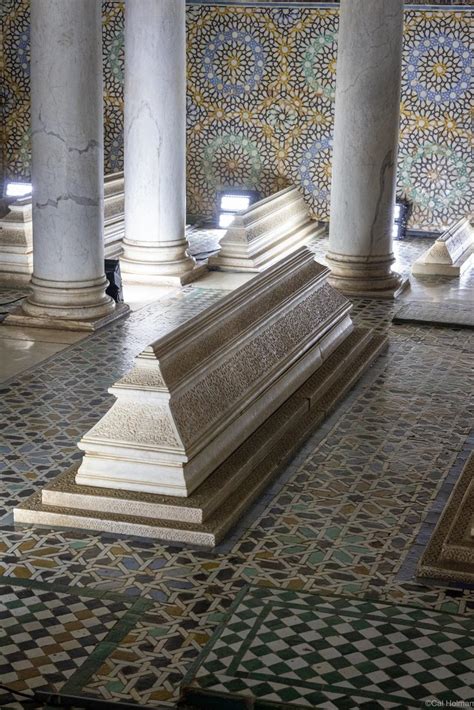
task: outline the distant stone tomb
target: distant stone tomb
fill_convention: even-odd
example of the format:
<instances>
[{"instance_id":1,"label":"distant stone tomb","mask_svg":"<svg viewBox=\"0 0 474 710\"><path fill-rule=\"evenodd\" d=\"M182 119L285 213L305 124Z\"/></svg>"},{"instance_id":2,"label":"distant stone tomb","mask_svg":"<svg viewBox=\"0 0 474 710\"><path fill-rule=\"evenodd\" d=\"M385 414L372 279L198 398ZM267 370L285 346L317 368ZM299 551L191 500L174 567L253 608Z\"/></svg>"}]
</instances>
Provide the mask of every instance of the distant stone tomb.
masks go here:
<instances>
[{"instance_id":1,"label":"distant stone tomb","mask_svg":"<svg viewBox=\"0 0 474 710\"><path fill-rule=\"evenodd\" d=\"M301 248L254 278L191 321L148 346L136 359L134 368L109 389L116 398L115 404L78 444L85 454L80 466L69 471L15 510L15 521L93 529L213 546L217 543L323 419L385 346L386 339L366 329L354 329L350 316L351 303L327 282L329 269L316 262L308 248Z\"/></svg>"},{"instance_id":2,"label":"distant stone tomb","mask_svg":"<svg viewBox=\"0 0 474 710\"><path fill-rule=\"evenodd\" d=\"M216 269L224 271L253 272L260 272L290 252L307 243L315 236L324 234L324 227L320 227L310 218L308 208L303 198L296 188L288 187L267 198L253 204L245 211L236 216L220 242L220 251L209 259L208 265L210 269Z\"/></svg>"},{"instance_id":3,"label":"distant stone tomb","mask_svg":"<svg viewBox=\"0 0 474 710\"><path fill-rule=\"evenodd\" d=\"M4 202L4 213L0 220L0 285L17 286L27 285L31 279L33 268L32 221L32 207L31 196L17 198L11 202Z\"/></svg>"},{"instance_id":4,"label":"distant stone tomb","mask_svg":"<svg viewBox=\"0 0 474 710\"><path fill-rule=\"evenodd\" d=\"M458 277L473 264L474 250L474 228L468 218L462 218L439 237L434 243L412 266L412 274L417 275L437 275Z\"/></svg>"},{"instance_id":5,"label":"distant stone tomb","mask_svg":"<svg viewBox=\"0 0 474 710\"><path fill-rule=\"evenodd\" d=\"M33 270L32 196L29 196L3 201L3 215L0 219L0 285L29 285ZM106 176L104 183L104 249L106 258L117 258L123 251L122 242L124 234L124 177L122 172Z\"/></svg>"}]
</instances>

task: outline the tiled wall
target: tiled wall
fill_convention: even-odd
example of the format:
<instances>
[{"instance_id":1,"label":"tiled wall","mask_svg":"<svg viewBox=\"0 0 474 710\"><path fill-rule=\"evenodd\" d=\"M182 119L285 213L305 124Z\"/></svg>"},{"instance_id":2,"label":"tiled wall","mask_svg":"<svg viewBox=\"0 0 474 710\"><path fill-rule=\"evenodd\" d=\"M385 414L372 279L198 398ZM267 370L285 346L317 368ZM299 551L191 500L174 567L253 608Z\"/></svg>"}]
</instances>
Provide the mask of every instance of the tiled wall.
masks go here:
<instances>
[{"instance_id":1,"label":"tiled wall","mask_svg":"<svg viewBox=\"0 0 474 710\"><path fill-rule=\"evenodd\" d=\"M251 185L266 195L291 182L300 185L316 218L328 219L338 15L337 7L303 7L240 7L196 2L188 6L188 209L193 215L212 215L216 188L222 185ZM472 96L469 87L469 11L457 9L431 10L419 8L406 10L398 189L414 202L411 228L438 231L469 209L470 107ZM4 38L5 161L9 178L28 179L29 167L28 0L3 0L1 7ZM106 133L105 160L107 173L123 166L123 3L112 0L103 1L104 18L105 114Z\"/></svg>"},{"instance_id":2,"label":"tiled wall","mask_svg":"<svg viewBox=\"0 0 474 710\"><path fill-rule=\"evenodd\" d=\"M30 0L0 0L0 39L3 39L3 52L0 51L0 114L3 131L3 154L6 176L8 180L28 180L30 176L31 151L29 133L30 112L29 45ZM105 116L105 167L106 173L123 169L123 80L124 58L124 3L113 0L103 0L103 44L104 66Z\"/></svg>"},{"instance_id":3,"label":"tiled wall","mask_svg":"<svg viewBox=\"0 0 474 710\"><path fill-rule=\"evenodd\" d=\"M301 185L316 218L328 219L337 42L338 9L327 8L209 7L198 3L188 9L189 65L188 88L188 203L191 212L212 212L216 186L245 183L257 187L265 196L290 182ZM413 199L414 208L410 226L416 229L440 229L468 210L469 187L468 177L470 114L468 12L428 10L406 10L398 191Z\"/></svg>"}]
</instances>

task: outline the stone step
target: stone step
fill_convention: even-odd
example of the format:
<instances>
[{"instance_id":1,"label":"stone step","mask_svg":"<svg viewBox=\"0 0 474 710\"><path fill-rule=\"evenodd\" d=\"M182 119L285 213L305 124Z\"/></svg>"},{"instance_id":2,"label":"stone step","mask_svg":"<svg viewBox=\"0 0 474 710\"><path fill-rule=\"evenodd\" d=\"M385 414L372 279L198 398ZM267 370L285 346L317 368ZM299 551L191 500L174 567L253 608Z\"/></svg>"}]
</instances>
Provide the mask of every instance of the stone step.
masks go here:
<instances>
[{"instance_id":1,"label":"stone step","mask_svg":"<svg viewBox=\"0 0 474 710\"><path fill-rule=\"evenodd\" d=\"M264 442L260 448L255 448L254 440L251 436L188 497L160 495L151 493L102 488L77 484L74 479L80 464L75 465L43 490L42 503L49 506L79 509L104 513L118 513L146 518L186 522L193 524L203 524L219 506L224 502L271 450L280 436L305 414L309 411L309 401L295 396L283 405L277 413L260 427L259 437ZM275 427L277 415L281 426Z\"/></svg>"},{"instance_id":2,"label":"stone step","mask_svg":"<svg viewBox=\"0 0 474 710\"><path fill-rule=\"evenodd\" d=\"M455 485L418 564L417 571L417 577L434 581L442 580L446 583L474 584L474 537L472 528L474 523L474 453L471 453Z\"/></svg>"}]
</instances>

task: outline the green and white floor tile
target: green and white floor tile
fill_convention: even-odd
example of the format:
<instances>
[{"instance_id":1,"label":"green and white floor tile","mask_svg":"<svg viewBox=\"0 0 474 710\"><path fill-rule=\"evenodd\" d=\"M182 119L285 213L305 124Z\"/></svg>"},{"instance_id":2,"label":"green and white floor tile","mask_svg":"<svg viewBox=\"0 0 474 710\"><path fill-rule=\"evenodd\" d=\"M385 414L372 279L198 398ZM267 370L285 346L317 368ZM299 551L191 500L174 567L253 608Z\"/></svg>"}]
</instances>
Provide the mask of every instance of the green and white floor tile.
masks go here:
<instances>
[{"instance_id":1,"label":"green and white floor tile","mask_svg":"<svg viewBox=\"0 0 474 710\"><path fill-rule=\"evenodd\" d=\"M257 588L253 587L240 593L231 610L184 681L185 689L194 691L195 706L204 708L219 693L230 693L236 696L252 696L261 701L304 708L341 707L401 708L424 707L431 701L468 703L472 698L472 684L474 672L474 619L435 612L417 607L384 604L375 601Z\"/></svg>"}]
</instances>

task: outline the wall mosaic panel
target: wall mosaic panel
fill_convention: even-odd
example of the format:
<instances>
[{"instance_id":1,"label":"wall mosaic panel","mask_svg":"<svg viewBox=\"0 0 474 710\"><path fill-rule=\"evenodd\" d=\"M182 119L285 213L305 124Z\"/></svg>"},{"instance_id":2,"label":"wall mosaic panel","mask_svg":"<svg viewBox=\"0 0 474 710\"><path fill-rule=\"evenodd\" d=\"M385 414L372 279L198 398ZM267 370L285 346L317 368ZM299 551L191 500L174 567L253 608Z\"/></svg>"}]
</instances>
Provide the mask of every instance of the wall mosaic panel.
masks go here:
<instances>
[{"instance_id":1,"label":"wall mosaic panel","mask_svg":"<svg viewBox=\"0 0 474 710\"><path fill-rule=\"evenodd\" d=\"M208 7L197 3L188 9L189 65L188 88L188 197L190 212L212 214L216 187L246 184L260 190L265 196L290 183L299 184L316 218L326 221L329 215L338 17L337 8ZM469 82L472 53L469 48L469 12L428 10L406 10L405 28L398 192L414 202L410 228L424 230L440 230L469 209L469 198L472 193L469 174L471 156L470 109L472 97Z\"/></svg>"},{"instance_id":2,"label":"wall mosaic panel","mask_svg":"<svg viewBox=\"0 0 474 710\"><path fill-rule=\"evenodd\" d=\"M3 41L0 50L0 114L2 129L3 160L7 179L25 181L30 179L31 148L30 143L30 60L29 56L30 14L30 0L0 0L0 37ZM103 0L104 113L105 127L105 173L114 172L123 168L123 123L124 3L113 0Z\"/></svg>"},{"instance_id":3,"label":"wall mosaic panel","mask_svg":"<svg viewBox=\"0 0 474 710\"><path fill-rule=\"evenodd\" d=\"M472 125L471 110L473 98L471 76L473 62L472 41L472 14L468 12L426 12L408 11L405 15L404 50L402 77L402 94L398 175L398 187L413 201L414 207L412 221L417 228L444 227L472 209Z\"/></svg>"},{"instance_id":4,"label":"wall mosaic panel","mask_svg":"<svg viewBox=\"0 0 474 710\"><path fill-rule=\"evenodd\" d=\"M193 215L212 216L216 190L219 186L248 185L267 195L290 183L299 184L316 218L327 221L329 210L338 16L337 7L240 7L196 2L188 6L188 88L187 109L188 153L188 209ZM472 15L467 9L407 9L406 13L400 137L398 191L414 202L410 228L424 230L441 230L468 209L473 184L468 181L472 160L470 64L472 57L469 34ZM0 11L4 38L3 77L5 162L9 179L29 179L30 151L28 129L29 117L28 0L3 0ZM104 0L105 142L105 163L107 173L123 168L123 2Z\"/></svg>"}]
</instances>

